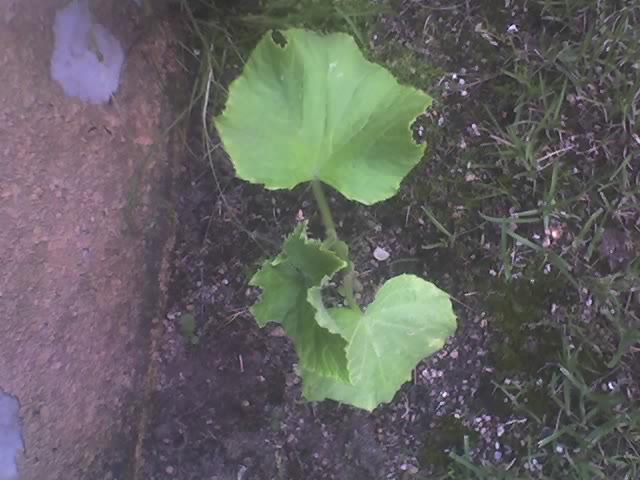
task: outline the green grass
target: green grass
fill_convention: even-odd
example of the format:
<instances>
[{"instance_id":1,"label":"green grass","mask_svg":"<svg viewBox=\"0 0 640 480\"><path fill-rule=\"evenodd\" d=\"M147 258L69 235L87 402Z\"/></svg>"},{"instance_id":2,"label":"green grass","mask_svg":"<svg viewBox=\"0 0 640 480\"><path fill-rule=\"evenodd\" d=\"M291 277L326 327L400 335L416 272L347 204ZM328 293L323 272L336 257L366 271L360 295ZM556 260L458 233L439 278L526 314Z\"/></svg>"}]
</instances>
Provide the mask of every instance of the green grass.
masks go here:
<instances>
[{"instance_id":1,"label":"green grass","mask_svg":"<svg viewBox=\"0 0 640 480\"><path fill-rule=\"evenodd\" d=\"M531 478L549 479L566 478L575 480L604 478L636 479L640 473L640 409L626 398L625 392L604 390L601 386L607 386L607 373L598 375L595 379L585 380L595 372L586 370L582 365L581 350L565 343L561 359L551 370L549 381L532 387L543 392L537 399L545 403L544 408L538 412L531 401L531 383L527 382L498 386L510 400L516 413L528 421L527 426L520 429L523 440L517 461L513 462L508 469L476 464L469 453L452 455L455 464L445 478L486 479L508 479Z\"/></svg>"},{"instance_id":2,"label":"green grass","mask_svg":"<svg viewBox=\"0 0 640 480\"><path fill-rule=\"evenodd\" d=\"M362 0L270 0L261 2L261 7L258 12L244 16L239 20L261 32L271 29L284 29L294 27L307 28L319 31L341 31L349 33L357 39L361 47L368 45L366 20L371 18L387 10L387 9Z\"/></svg>"},{"instance_id":3,"label":"green grass","mask_svg":"<svg viewBox=\"0 0 640 480\"><path fill-rule=\"evenodd\" d=\"M562 354L548 356L553 366L535 375L525 373L514 357L506 361L520 372L508 371L520 380L506 384L498 378L497 385L509 399L515 412L528 419L525 444L509 469L493 467L473 453L453 455L457 465L442 478L513 479L521 478L576 479L608 478L635 479L640 475L640 406L631 393L602 391L609 377L632 375L638 364L640 263L637 223L640 218L640 167L633 162L640 154L636 111L640 105L640 3L633 1L538 0L526 3L536 21L520 26L528 31L516 37L505 32L502 23L493 26L488 12L482 23L497 44L494 61L502 69L483 84L483 93L491 100L470 114L486 138L482 145L473 147L469 156L483 159L459 164L459 168L470 168L481 181L470 185L456 200L464 205L469 197L490 194L479 210L463 216L454 228L483 228L497 246L489 256L501 266L496 275L511 284L522 278L538 277L545 265L559 276L550 275L554 279L555 302L565 311L557 337L563 342ZM628 240L630 254L613 269L602 250L606 230L620 231ZM527 302L526 295L518 295L524 304L522 313L508 312L526 324L533 309L549 307L544 298ZM529 399L542 397L535 378L543 378L544 415L530 408ZM497 321L497 332L517 340L518 330ZM485 296L493 291L503 296L505 289L495 284L486 286ZM433 211L430 216L443 217L446 211ZM525 2L511 2L511 8L524 6Z\"/></svg>"},{"instance_id":4,"label":"green grass","mask_svg":"<svg viewBox=\"0 0 640 480\"><path fill-rule=\"evenodd\" d=\"M611 227L629 232L632 228L627 220L638 217L640 187L630 179L639 172L630 159L638 154L638 145L633 135L635 118L629 114L637 108L640 97L640 71L638 67L640 35L634 22L640 19L640 4L628 1L626 6L618 8L618 2L542 1L537 2L544 25L536 52L514 48L512 56L506 63L502 73L513 81L512 90L514 119L508 123L496 121L492 113L486 127L492 141L486 148L498 152L496 160L502 174L523 180L518 191L506 193L516 210L511 216L489 221L501 226L526 220L524 227L538 226L547 231L554 223L562 225L563 232L571 235L572 243L549 248L525 238L526 228L519 228L516 233L507 228L507 241L501 244L501 258L511 259L516 243L533 255L543 256L557 268L578 291L586 288L595 293L602 304L616 307L618 320L624 315L637 324L637 314L620 303L625 288L597 288L611 276L603 274L603 264L596 259L604 228ZM638 282L638 264L633 262L615 276L628 288ZM508 277L514 270L505 260L503 272ZM581 141L587 142L588 146L581 148ZM517 211L529 207L527 212Z\"/></svg>"}]
</instances>

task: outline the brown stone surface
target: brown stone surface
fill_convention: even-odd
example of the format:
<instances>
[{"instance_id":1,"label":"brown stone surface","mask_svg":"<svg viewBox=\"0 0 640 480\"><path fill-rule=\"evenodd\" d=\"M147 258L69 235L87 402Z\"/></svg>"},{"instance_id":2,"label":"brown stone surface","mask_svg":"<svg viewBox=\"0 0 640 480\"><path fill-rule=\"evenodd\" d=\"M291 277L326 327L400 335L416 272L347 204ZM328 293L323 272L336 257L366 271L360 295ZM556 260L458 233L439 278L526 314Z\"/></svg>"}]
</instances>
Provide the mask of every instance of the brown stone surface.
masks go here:
<instances>
[{"instance_id":1,"label":"brown stone surface","mask_svg":"<svg viewBox=\"0 0 640 480\"><path fill-rule=\"evenodd\" d=\"M52 25L55 12L64 1L1 0L0 13L0 389L19 398L26 452L19 460L21 480L132 478L135 467L132 461L142 405L152 320L162 307L165 258L172 236L171 181L177 143L165 131L176 116L165 85L173 84L178 71L172 43L173 33L166 21L156 20L143 29L132 2L103 2L98 9L98 19L120 39L128 53L120 88L110 105L92 106L65 97L60 87L49 77L49 62L53 41Z\"/></svg>"}]
</instances>

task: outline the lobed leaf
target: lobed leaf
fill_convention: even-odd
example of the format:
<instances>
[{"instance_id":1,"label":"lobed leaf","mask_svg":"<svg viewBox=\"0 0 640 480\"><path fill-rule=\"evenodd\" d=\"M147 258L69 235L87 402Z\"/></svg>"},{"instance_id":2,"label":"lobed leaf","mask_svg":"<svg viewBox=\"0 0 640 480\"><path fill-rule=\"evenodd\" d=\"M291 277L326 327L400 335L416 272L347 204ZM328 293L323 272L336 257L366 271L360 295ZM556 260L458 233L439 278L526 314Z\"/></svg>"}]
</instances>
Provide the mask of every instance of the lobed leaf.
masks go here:
<instances>
[{"instance_id":1,"label":"lobed leaf","mask_svg":"<svg viewBox=\"0 0 640 480\"><path fill-rule=\"evenodd\" d=\"M366 60L351 37L342 33L323 35L300 29L291 29L281 32L286 42L284 46L276 44L271 33L265 35L252 53L241 76L231 84L225 111L215 119L219 134L240 178L273 189L291 189L301 183L317 179L329 184L348 198L366 204L372 204L394 196L403 178L420 161L425 147L414 143L410 125L432 102L431 97L414 88L400 85L388 70Z\"/></svg>"},{"instance_id":2,"label":"lobed leaf","mask_svg":"<svg viewBox=\"0 0 640 480\"><path fill-rule=\"evenodd\" d=\"M324 248L321 243L307 238L306 231L306 222L298 226L285 242L282 253L272 260L266 261L250 281L251 285L260 287L263 291L261 299L250 309L259 325L264 326L270 322L280 323L293 342L299 357L300 367L317 374L349 382L345 349L347 345L345 339L321 326L315 321L315 310L307 300L307 290L320 284L325 277L331 277L346 266L346 262L339 258L332 252Z\"/></svg>"},{"instance_id":3,"label":"lobed leaf","mask_svg":"<svg viewBox=\"0 0 640 480\"><path fill-rule=\"evenodd\" d=\"M366 312L362 314L350 309L326 309L322 303L319 287L310 289L308 299L316 310L316 322L328 330L341 335L348 343L347 354L350 383L323 377L312 371L301 369L304 380L304 394L307 399L317 401L329 398L365 409L372 410L381 403L391 401L400 386L411 378L411 372L418 362L442 348L447 338L455 332L456 322L449 296L434 285L414 275L402 275L385 282Z\"/></svg>"}]
</instances>

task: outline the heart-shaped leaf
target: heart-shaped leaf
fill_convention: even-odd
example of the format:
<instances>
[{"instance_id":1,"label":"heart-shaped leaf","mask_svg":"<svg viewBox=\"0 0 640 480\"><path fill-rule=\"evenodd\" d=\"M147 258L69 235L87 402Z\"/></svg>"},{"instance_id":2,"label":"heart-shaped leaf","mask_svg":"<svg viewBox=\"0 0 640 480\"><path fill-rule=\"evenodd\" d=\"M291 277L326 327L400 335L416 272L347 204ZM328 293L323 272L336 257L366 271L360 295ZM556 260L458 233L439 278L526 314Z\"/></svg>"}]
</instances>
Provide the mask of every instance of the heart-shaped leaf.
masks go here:
<instances>
[{"instance_id":1,"label":"heart-shaped leaf","mask_svg":"<svg viewBox=\"0 0 640 480\"><path fill-rule=\"evenodd\" d=\"M391 401L400 386L411 378L411 372L419 361L441 349L448 337L456 331L456 320L448 295L431 283L412 275L401 275L386 282L377 294L375 300L362 315L349 308L328 309L323 305L319 287L310 288L308 299L317 312L316 319L319 325L334 333L338 333L348 342L347 355L351 384L320 376L310 371L302 371L304 382L304 394L307 399L317 401L329 398L372 411L380 403Z\"/></svg>"},{"instance_id":2,"label":"heart-shaped leaf","mask_svg":"<svg viewBox=\"0 0 640 480\"><path fill-rule=\"evenodd\" d=\"M251 55L241 76L232 83L225 111L216 120L217 129L239 177L270 189L290 189L303 182L318 179L330 185L347 197L365 204L371 204L391 197L396 193L403 178L421 159L425 148L413 141L410 125L431 103L432 99L424 93L413 88L399 85L391 73L382 67L366 60L351 37L341 33L322 35L305 30L291 29L282 32L286 44L277 44L270 33L265 35Z\"/></svg>"},{"instance_id":3,"label":"heart-shaped leaf","mask_svg":"<svg viewBox=\"0 0 640 480\"><path fill-rule=\"evenodd\" d=\"M282 253L272 260L266 261L250 281L251 284L262 288L263 292L260 301L250 309L259 325L264 326L270 322L281 323L284 329L293 342L300 360L300 367L321 376L325 376L349 382L345 349L347 344L345 339L321 326L315 320L314 316L316 312L307 300L307 289L320 285L325 276L329 278L346 266L346 262L322 246L320 242L308 239L306 233L306 222L299 225L284 243Z\"/></svg>"}]
</instances>

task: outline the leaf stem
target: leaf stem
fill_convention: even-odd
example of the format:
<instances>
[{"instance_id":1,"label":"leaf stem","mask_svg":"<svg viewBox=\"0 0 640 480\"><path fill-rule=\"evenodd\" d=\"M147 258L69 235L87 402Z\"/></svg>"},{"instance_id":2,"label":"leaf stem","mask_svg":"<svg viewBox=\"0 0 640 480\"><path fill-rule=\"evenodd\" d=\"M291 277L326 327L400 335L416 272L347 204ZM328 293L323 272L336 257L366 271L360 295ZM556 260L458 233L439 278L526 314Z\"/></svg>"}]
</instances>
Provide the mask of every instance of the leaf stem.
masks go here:
<instances>
[{"instance_id":1,"label":"leaf stem","mask_svg":"<svg viewBox=\"0 0 640 480\"><path fill-rule=\"evenodd\" d=\"M358 312L361 312L360 307L355 298L354 291L354 276L355 272L351 263L348 269L343 278L343 288L345 295L345 299L350 308Z\"/></svg>"},{"instance_id":2,"label":"leaf stem","mask_svg":"<svg viewBox=\"0 0 640 480\"><path fill-rule=\"evenodd\" d=\"M311 181L312 191L315 199L318 206L328 239L331 242L337 241L337 233L329 205L320 181L316 179Z\"/></svg>"},{"instance_id":3,"label":"leaf stem","mask_svg":"<svg viewBox=\"0 0 640 480\"><path fill-rule=\"evenodd\" d=\"M322 221L326 231L328 244L331 248L338 240L337 232L330 208L321 183L319 180L314 179L311 183L312 191L320 212ZM349 307L360 312L360 308L355 299L354 290L354 274L353 265L349 262L349 266L343 278L343 289L344 297ZM348 261L345 257L344 261Z\"/></svg>"}]
</instances>

